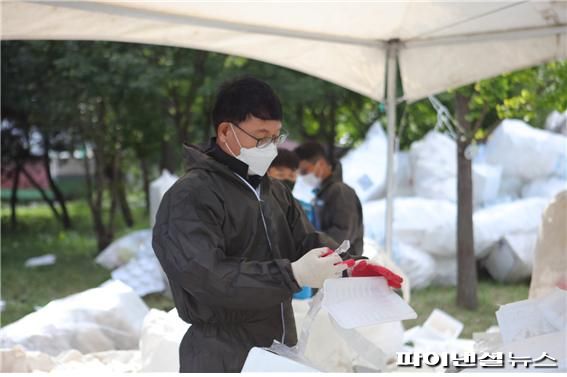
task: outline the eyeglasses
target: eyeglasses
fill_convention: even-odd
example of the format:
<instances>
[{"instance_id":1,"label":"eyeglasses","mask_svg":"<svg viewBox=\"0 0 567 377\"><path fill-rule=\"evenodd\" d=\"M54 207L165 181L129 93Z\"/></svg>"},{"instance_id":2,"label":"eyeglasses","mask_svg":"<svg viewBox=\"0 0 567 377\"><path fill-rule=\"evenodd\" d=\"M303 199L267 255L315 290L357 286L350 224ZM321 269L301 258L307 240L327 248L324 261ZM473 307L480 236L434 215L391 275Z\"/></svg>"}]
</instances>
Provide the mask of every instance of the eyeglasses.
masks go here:
<instances>
[{"instance_id":1,"label":"eyeglasses","mask_svg":"<svg viewBox=\"0 0 567 377\"><path fill-rule=\"evenodd\" d=\"M231 124L243 132L250 137L256 140L256 148L263 148L267 146L271 143L275 144L276 146L280 145L287 139L288 135L287 131L283 130L280 131L280 135L269 137L262 138L258 138L252 135L246 131L236 124L231 122Z\"/></svg>"}]
</instances>

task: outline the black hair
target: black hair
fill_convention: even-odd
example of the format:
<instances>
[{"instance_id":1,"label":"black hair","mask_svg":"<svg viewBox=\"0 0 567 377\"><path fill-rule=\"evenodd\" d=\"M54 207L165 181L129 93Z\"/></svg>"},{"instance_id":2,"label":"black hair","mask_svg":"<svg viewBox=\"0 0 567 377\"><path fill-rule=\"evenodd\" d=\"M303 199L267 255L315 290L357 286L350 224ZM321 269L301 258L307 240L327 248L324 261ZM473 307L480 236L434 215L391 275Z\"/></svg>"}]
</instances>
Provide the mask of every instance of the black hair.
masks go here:
<instances>
[{"instance_id":1,"label":"black hair","mask_svg":"<svg viewBox=\"0 0 567 377\"><path fill-rule=\"evenodd\" d=\"M319 143L315 141L309 141L304 143L297 147L294 151L298 157L300 161L305 160L309 161L313 163L321 158L325 159L329 164L331 161L327 155L323 146Z\"/></svg>"},{"instance_id":2,"label":"black hair","mask_svg":"<svg viewBox=\"0 0 567 377\"><path fill-rule=\"evenodd\" d=\"M281 148L278 148L278 154L269 167L282 167L289 168L293 170L297 170L299 166L299 159L297 155L293 152L289 150Z\"/></svg>"},{"instance_id":3,"label":"black hair","mask_svg":"<svg viewBox=\"0 0 567 377\"><path fill-rule=\"evenodd\" d=\"M246 76L223 83L219 89L212 112L212 121L216 133L219 124L226 121L234 123L239 123L247 119L250 115L263 120L277 120L281 121L283 117L282 105L278 97L270 86L265 82L250 76Z\"/></svg>"}]
</instances>

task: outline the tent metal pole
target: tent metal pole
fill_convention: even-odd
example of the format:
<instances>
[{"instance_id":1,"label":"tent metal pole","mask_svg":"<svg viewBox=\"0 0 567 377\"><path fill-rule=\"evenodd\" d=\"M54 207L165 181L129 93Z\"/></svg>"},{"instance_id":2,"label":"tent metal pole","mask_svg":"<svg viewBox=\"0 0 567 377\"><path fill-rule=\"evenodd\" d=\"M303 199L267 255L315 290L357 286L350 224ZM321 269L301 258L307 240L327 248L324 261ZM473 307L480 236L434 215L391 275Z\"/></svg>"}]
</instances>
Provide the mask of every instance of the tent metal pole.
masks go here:
<instances>
[{"instance_id":1,"label":"tent metal pole","mask_svg":"<svg viewBox=\"0 0 567 377\"><path fill-rule=\"evenodd\" d=\"M393 41L389 43L387 62L387 133L388 137L387 160L387 181L385 225L385 247L387 255L391 257L392 253L393 235L393 214L394 210L393 206L394 202L395 188L395 173L394 158L396 134L395 135L396 117L397 71L398 41Z\"/></svg>"}]
</instances>

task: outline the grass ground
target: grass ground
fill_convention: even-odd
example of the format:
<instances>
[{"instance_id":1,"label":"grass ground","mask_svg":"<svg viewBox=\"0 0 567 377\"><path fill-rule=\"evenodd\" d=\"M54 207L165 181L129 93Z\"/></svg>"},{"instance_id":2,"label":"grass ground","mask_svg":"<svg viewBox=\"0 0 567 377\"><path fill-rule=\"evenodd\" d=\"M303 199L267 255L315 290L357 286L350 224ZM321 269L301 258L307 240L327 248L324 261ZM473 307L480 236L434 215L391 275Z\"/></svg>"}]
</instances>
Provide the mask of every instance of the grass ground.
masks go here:
<instances>
[{"instance_id":1,"label":"grass ground","mask_svg":"<svg viewBox=\"0 0 567 377\"><path fill-rule=\"evenodd\" d=\"M55 222L47 206L41 204L18 207L19 225L14 231L9 225L10 211L6 206L2 206L1 223L2 228L0 281L1 297L6 303L6 308L0 315L0 325L4 326L18 319L53 300L97 286L110 278L110 272L94 263L96 252L96 241L92 231L89 210L85 202L79 201L69 202L70 214L74 222L74 230L64 231L59 224ZM418 319L404 322L406 328L423 323L434 308L442 309L466 324L462 336L470 338L473 332L483 331L496 323L495 313L499 305L528 298L528 282L513 284L500 284L481 274L478 291L479 305L477 311L469 311L457 307L455 303L456 291L451 287L432 287L412 292L411 304L418 314ZM127 229L122 222L118 221L117 237L126 234L132 230L148 228L148 220L142 205L141 198L135 198L133 207L136 223L134 229ZM57 264L29 269L24 267L25 259L50 253L55 254L57 258ZM173 307L172 300L155 293L144 298L148 306L166 310Z\"/></svg>"}]
</instances>

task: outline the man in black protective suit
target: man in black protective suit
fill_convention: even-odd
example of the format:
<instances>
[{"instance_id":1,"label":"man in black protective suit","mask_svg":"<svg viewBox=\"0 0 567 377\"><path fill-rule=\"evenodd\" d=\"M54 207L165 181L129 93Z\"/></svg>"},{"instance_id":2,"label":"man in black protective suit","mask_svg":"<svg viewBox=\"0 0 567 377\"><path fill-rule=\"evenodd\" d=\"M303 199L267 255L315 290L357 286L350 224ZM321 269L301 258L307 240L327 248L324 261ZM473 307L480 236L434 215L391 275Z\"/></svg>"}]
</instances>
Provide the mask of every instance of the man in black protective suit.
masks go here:
<instances>
[{"instance_id":1,"label":"man in black protective suit","mask_svg":"<svg viewBox=\"0 0 567 377\"><path fill-rule=\"evenodd\" d=\"M264 175L277 152L275 147L286 138L282 128L282 107L273 90L264 82L248 77L224 84L219 91L211 117L217 134L206 151L192 146L186 146L189 164L186 174L177 181L162 199L153 231L153 248L169 280L176 307L181 318L192 325L180 344L180 372L240 372L249 351L254 346L269 347L274 339L291 346L298 342L291 302L292 295L304 286L321 288L325 279L340 277L347 267L335 252L326 257L327 247L334 249L338 246L335 241L315 231L284 185Z\"/></svg>"},{"instance_id":2,"label":"man in black protective suit","mask_svg":"<svg viewBox=\"0 0 567 377\"><path fill-rule=\"evenodd\" d=\"M352 253L361 256L363 249L363 237L364 233L362 208L361 203L355 191L342 180L342 167L340 163L327 154L322 145L314 141L304 143L295 149L300 161L299 166L299 177L303 182L303 184L312 188L315 195L311 205L313 213L312 220L315 229L323 232L338 242L350 240Z\"/></svg>"}]
</instances>

